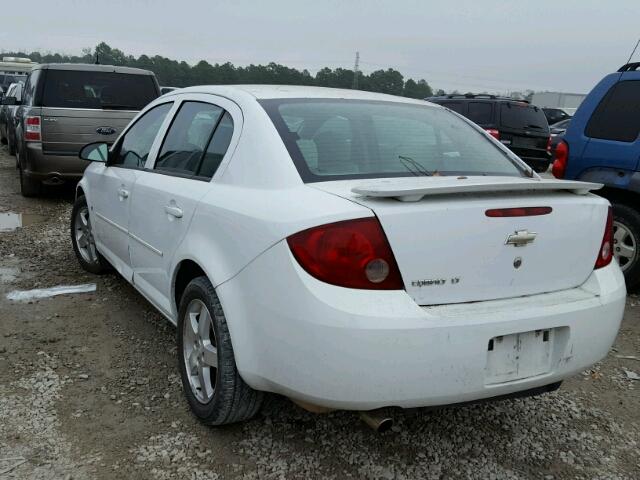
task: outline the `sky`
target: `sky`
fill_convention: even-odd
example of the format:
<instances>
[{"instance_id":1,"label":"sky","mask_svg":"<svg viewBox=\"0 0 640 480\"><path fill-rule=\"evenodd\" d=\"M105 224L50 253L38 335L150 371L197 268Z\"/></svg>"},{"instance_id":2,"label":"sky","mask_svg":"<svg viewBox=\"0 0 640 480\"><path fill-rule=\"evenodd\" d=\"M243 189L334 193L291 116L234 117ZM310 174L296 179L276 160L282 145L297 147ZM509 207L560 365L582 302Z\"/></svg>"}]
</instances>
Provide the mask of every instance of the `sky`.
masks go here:
<instances>
[{"instance_id":1,"label":"sky","mask_svg":"<svg viewBox=\"0 0 640 480\"><path fill-rule=\"evenodd\" d=\"M450 90L503 93L528 89L586 93L605 75L625 63L640 35L640 0L514 0L508 1L486 0L340 0L180 0L29 0L27 8L10 9L11 0L0 0L0 51L20 50L80 54L83 47L93 47L102 41L131 55L160 55L194 64L203 59L211 63L231 62L237 65L262 64L272 61L314 73L324 66L353 68L356 51L360 52L360 69L366 73L379 69L396 68L406 77L427 80L432 87ZM640 61L640 47L634 58Z\"/></svg>"}]
</instances>

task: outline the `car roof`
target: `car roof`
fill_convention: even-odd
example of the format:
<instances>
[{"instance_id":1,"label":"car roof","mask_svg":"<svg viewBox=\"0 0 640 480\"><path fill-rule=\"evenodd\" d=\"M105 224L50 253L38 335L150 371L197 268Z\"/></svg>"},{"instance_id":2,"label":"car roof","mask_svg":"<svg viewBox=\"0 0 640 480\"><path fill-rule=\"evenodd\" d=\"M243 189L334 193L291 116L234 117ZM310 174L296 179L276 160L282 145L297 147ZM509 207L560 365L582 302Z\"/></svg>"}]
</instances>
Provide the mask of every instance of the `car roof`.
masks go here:
<instances>
[{"instance_id":1,"label":"car roof","mask_svg":"<svg viewBox=\"0 0 640 480\"><path fill-rule=\"evenodd\" d=\"M422 100L385 94L356 90L321 87L284 85L202 85L175 90L164 95L179 95L183 93L206 93L224 96L228 96L234 93L244 96L248 94L258 100L275 99L312 98L365 100L395 102L423 105L432 105Z\"/></svg>"},{"instance_id":2,"label":"car roof","mask_svg":"<svg viewBox=\"0 0 640 480\"><path fill-rule=\"evenodd\" d=\"M129 67L96 64L68 63L51 63L47 64L40 64L33 67L32 71L41 69L44 70L57 70L78 71L101 72L109 72L129 74L148 75L154 75L154 73L148 70Z\"/></svg>"},{"instance_id":3,"label":"car roof","mask_svg":"<svg viewBox=\"0 0 640 480\"><path fill-rule=\"evenodd\" d=\"M488 96L467 96L461 95L459 96L447 96L429 97L425 100L436 103L445 102L449 103L458 102L475 102L502 103L515 103L528 104L532 106L527 100L506 97Z\"/></svg>"}]
</instances>

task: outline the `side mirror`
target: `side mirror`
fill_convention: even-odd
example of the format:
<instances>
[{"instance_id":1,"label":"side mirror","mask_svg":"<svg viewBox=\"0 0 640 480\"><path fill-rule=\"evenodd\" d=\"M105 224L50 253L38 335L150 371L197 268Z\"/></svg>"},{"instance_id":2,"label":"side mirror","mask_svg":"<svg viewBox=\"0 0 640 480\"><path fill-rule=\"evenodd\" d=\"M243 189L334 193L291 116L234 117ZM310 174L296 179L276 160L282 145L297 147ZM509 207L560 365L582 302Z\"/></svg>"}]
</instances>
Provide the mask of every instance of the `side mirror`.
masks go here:
<instances>
[{"instance_id":1,"label":"side mirror","mask_svg":"<svg viewBox=\"0 0 640 480\"><path fill-rule=\"evenodd\" d=\"M17 97L6 97L2 99L2 105L13 106L18 105L21 103L15 98Z\"/></svg>"},{"instance_id":2,"label":"side mirror","mask_svg":"<svg viewBox=\"0 0 640 480\"><path fill-rule=\"evenodd\" d=\"M101 162L106 163L108 159L109 152L109 148L107 143L103 142L94 142L86 145L80 150L79 154L79 158L89 161L96 162Z\"/></svg>"}]
</instances>

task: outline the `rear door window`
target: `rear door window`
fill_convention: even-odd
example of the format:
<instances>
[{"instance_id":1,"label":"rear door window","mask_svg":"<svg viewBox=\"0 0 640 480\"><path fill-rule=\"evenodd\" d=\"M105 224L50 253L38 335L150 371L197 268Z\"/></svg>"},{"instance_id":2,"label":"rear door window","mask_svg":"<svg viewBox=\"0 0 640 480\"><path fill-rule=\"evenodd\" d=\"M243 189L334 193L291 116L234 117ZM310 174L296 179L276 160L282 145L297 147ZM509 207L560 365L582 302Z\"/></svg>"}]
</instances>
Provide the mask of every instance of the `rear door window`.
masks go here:
<instances>
[{"instance_id":1,"label":"rear door window","mask_svg":"<svg viewBox=\"0 0 640 480\"><path fill-rule=\"evenodd\" d=\"M632 142L636 140L640 132L640 80L618 82L609 90L592 115L585 130L585 135L594 138L626 142Z\"/></svg>"},{"instance_id":2,"label":"rear door window","mask_svg":"<svg viewBox=\"0 0 640 480\"><path fill-rule=\"evenodd\" d=\"M149 75L127 74L111 72L101 72L66 70L48 70L42 97L42 106L48 107L69 108L128 110L140 110L158 96L153 77Z\"/></svg>"},{"instance_id":3,"label":"rear door window","mask_svg":"<svg viewBox=\"0 0 640 480\"><path fill-rule=\"evenodd\" d=\"M548 130L548 125L546 117L541 109L525 103L505 103L501 105L501 114L500 123L502 127L520 130L526 130L541 131Z\"/></svg>"},{"instance_id":4,"label":"rear door window","mask_svg":"<svg viewBox=\"0 0 640 480\"><path fill-rule=\"evenodd\" d=\"M469 102L468 107L468 112L466 116L471 120L477 124L482 125L487 125L492 123L493 104L489 102Z\"/></svg>"},{"instance_id":5,"label":"rear door window","mask_svg":"<svg viewBox=\"0 0 640 480\"><path fill-rule=\"evenodd\" d=\"M222 117L210 141L197 174L200 177L210 178L214 175L227 151L233 134L234 126L232 118L227 111Z\"/></svg>"},{"instance_id":6,"label":"rear door window","mask_svg":"<svg viewBox=\"0 0 640 480\"><path fill-rule=\"evenodd\" d=\"M167 133L153 169L183 175L195 176L199 170L204 151L208 144L214 130L224 112L222 108L208 103L192 101L187 101L182 104Z\"/></svg>"},{"instance_id":7,"label":"rear door window","mask_svg":"<svg viewBox=\"0 0 640 480\"><path fill-rule=\"evenodd\" d=\"M461 102L446 102L442 103L442 105L447 108L463 115L465 115L465 104Z\"/></svg>"}]
</instances>

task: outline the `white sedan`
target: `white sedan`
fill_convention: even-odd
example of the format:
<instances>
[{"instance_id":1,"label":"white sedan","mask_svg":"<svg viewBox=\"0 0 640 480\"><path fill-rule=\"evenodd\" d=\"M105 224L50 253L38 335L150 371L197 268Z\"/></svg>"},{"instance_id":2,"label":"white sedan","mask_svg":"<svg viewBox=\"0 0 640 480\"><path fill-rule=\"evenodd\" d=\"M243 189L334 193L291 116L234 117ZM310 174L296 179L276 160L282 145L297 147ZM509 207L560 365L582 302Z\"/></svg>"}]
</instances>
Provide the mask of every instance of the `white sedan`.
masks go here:
<instances>
[{"instance_id":1,"label":"white sedan","mask_svg":"<svg viewBox=\"0 0 640 480\"><path fill-rule=\"evenodd\" d=\"M412 407L443 405L509 395L527 395L553 390L564 380L604 357L613 343L623 315L626 294L623 277L612 256L612 222L609 202L591 193L597 184L541 179L507 149L469 121L444 108L415 100L365 92L307 87L250 86L204 86L169 92L145 107L109 149L105 143L88 144L79 155L92 162L78 186L72 221L72 242L79 261L87 271L99 273L113 267L176 326L180 371L188 404L204 423L218 425L245 420L258 412L266 392L280 393L311 409L369 410L387 406Z\"/></svg>"}]
</instances>

